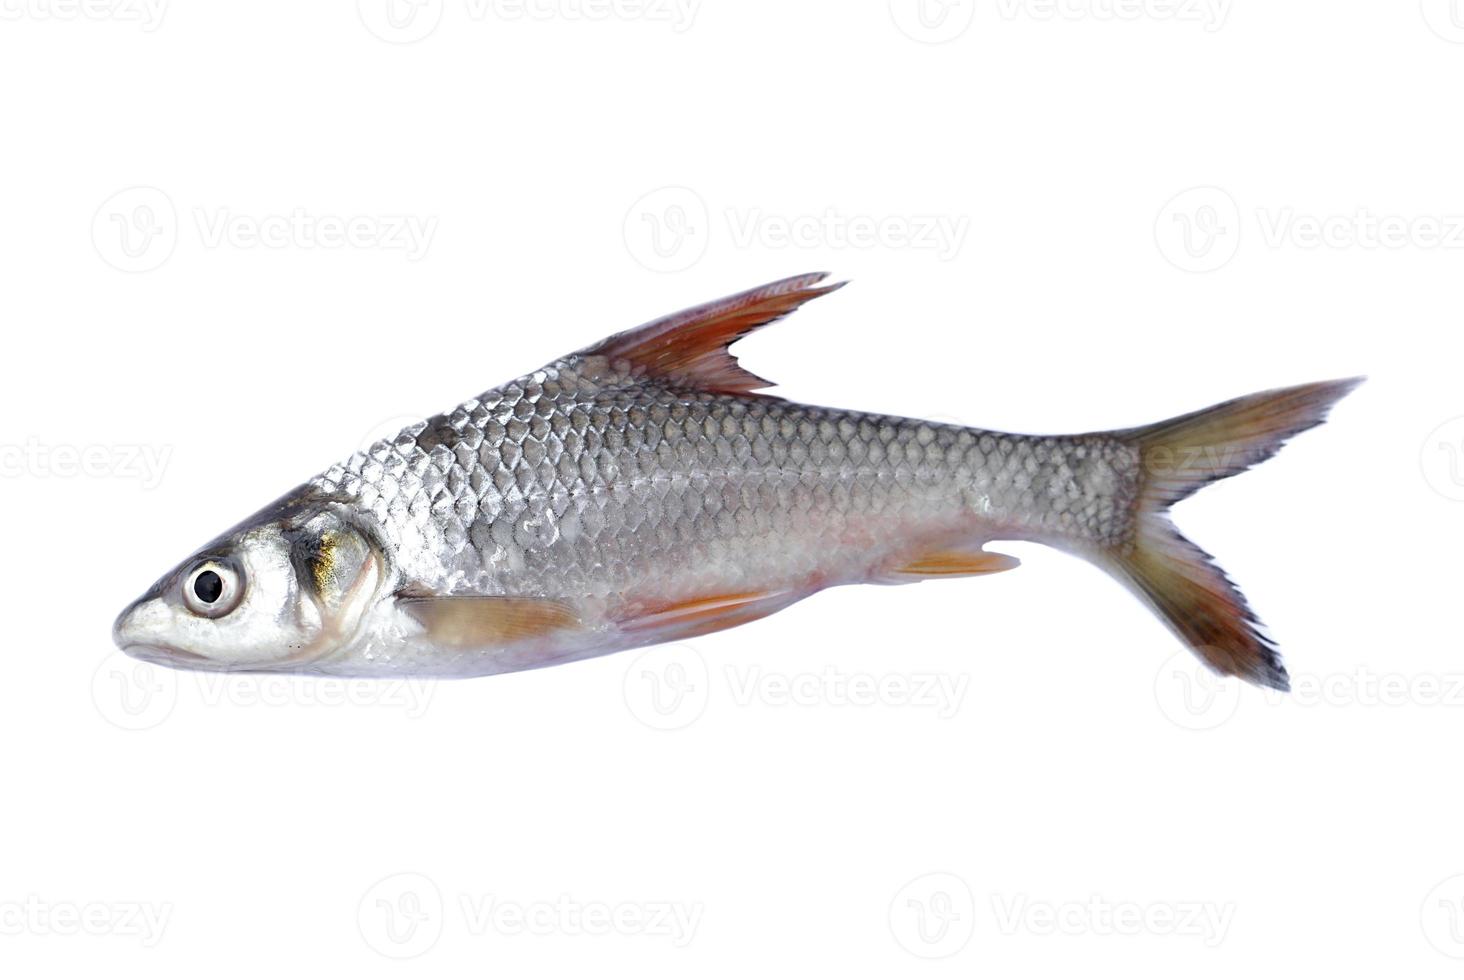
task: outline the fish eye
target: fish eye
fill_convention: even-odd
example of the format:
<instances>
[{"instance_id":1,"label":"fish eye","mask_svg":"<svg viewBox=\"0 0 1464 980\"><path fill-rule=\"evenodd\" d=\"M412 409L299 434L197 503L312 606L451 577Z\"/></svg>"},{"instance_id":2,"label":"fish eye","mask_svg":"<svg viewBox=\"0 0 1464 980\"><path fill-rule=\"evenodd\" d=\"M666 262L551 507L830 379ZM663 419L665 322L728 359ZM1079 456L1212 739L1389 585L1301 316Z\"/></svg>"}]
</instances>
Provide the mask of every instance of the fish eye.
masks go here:
<instances>
[{"instance_id":1,"label":"fish eye","mask_svg":"<svg viewBox=\"0 0 1464 980\"><path fill-rule=\"evenodd\" d=\"M208 560L199 564L187 575L183 587L183 599L190 610L196 614L212 618L225 615L236 607L242 594L240 576L235 569L220 561Z\"/></svg>"}]
</instances>

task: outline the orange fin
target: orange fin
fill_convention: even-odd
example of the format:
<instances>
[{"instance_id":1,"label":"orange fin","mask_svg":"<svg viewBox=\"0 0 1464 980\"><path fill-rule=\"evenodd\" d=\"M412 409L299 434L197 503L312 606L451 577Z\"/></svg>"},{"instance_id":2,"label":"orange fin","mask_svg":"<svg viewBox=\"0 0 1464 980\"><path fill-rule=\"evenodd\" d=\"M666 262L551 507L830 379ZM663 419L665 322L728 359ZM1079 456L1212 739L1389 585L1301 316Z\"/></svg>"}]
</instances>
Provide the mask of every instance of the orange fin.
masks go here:
<instances>
[{"instance_id":1,"label":"orange fin","mask_svg":"<svg viewBox=\"0 0 1464 980\"><path fill-rule=\"evenodd\" d=\"M773 384L742 368L727 347L748 333L788 314L807 301L840 288L844 283L821 285L828 273L812 273L775 282L677 313L615 335L580 353L585 356L602 356L614 361L628 361L633 370L702 391L729 394L745 394Z\"/></svg>"},{"instance_id":2,"label":"orange fin","mask_svg":"<svg viewBox=\"0 0 1464 980\"><path fill-rule=\"evenodd\" d=\"M1019 567L1019 559L1003 554L977 550L973 551L938 551L922 554L907 561L886 573L882 580L897 583L930 578L982 575L1005 571Z\"/></svg>"},{"instance_id":3,"label":"orange fin","mask_svg":"<svg viewBox=\"0 0 1464 980\"><path fill-rule=\"evenodd\" d=\"M1117 437L1132 440L1143 461L1134 532L1130 541L1097 559L1150 607L1180 639L1216 673L1282 691L1289 690L1289 680L1278 647L1238 589L1209 554L1182 536L1168 516L1168 507L1211 483L1237 474L1275 454L1288 439L1322 423L1332 406L1361 382L1360 377L1261 392L1149 426L1117 433Z\"/></svg>"},{"instance_id":4,"label":"orange fin","mask_svg":"<svg viewBox=\"0 0 1464 980\"><path fill-rule=\"evenodd\" d=\"M418 597L407 595L399 599L403 609L421 624L435 643L451 648L466 649L497 647L538 638L557 631L575 629L581 625L579 618L570 606L557 600L527 597L467 596Z\"/></svg>"},{"instance_id":5,"label":"orange fin","mask_svg":"<svg viewBox=\"0 0 1464 980\"><path fill-rule=\"evenodd\" d=\"M802 594L786 590L696 597L659 605L640 608L618 624L623 632L640 635L647 642L662 642L693 637L738 626L767 616L802 598Z\"/></svg>"}]
</instances>

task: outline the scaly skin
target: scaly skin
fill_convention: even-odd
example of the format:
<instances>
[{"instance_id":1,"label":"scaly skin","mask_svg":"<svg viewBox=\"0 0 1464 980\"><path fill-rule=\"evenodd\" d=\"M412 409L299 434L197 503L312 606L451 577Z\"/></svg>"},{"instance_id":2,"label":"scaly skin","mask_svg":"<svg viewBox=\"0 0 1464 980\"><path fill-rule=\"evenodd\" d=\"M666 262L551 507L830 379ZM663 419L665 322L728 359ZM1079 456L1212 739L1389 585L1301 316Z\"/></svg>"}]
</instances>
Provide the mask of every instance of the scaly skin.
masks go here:
<instances>
[{"instance_id":1,"label":"scaly skin","mask_svg":"<svg viewBox=\"0 0 1464 980\"><path fill-rule=\"evenodd\" d=\"M992 539L1031 539L1076 553L1113 575L1151 608L1176 636L1215 670L1284 690L1287 680L1278 649L1238 590L1205 552L1183 538L1166 514L1172 503L1271 456L1289 438L1318 424L1358 378L1266 391L1136 429L1071 436L1033 437L801 405L756 393L768 383L743 369L727 349L736 339L839 287L814 273L768 284L615 335L354 454L210 543L169 573L118 618L116 643L141 659L198 669L463 676L525 669L725 629L769 614L826 586L1003 571L1017 562L982 548Z\"/></svg>"},{"instance_id":2,"label":"scaly skin","mask_svg":"<svg viewBox=\"0 0 1464 980\"><path fill-rule=\"evenodd\" d=\"M1029 538L1072 547L1113 545L1130 532L1138 466L1136 449L1108 435L1031 437L808 406L759 395L719 395L677 388L601 357L575 355L413 426L327 470L310 483L317 493L350 502L390 556L401 587L428 594L518 596L572 600L588 618L621 619L639 609L706 596L786 590L798 598L824 586L881 580L903 560L955 544L972 549L993 538Z\"/></svg>"}]
</instances>

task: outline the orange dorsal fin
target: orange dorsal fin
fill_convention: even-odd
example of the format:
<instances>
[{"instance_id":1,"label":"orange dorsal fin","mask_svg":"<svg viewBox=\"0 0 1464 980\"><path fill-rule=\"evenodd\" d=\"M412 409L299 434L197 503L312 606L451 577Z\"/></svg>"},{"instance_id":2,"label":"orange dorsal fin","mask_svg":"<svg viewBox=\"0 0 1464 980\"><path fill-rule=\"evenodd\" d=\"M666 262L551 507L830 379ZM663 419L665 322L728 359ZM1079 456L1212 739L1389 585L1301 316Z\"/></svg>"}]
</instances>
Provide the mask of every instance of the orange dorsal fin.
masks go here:
<instances>
[{"instance_id":1,"label":"orange dorsal fin","mask_svg":"<svg viewBox=\"0 0 1464 980\"><path fill-rule=\"evenodd\" d=\"M671 315L615 335L581 352L584 356L603 356L614 362L628 362L632 371L703 391L730 394L745 394L773 384L740 367L728 347L741 337L792 312L807 301L840 288L844 283L822 284L828 273L812 273L775 282Z\"/></svg>"}]
</instances>

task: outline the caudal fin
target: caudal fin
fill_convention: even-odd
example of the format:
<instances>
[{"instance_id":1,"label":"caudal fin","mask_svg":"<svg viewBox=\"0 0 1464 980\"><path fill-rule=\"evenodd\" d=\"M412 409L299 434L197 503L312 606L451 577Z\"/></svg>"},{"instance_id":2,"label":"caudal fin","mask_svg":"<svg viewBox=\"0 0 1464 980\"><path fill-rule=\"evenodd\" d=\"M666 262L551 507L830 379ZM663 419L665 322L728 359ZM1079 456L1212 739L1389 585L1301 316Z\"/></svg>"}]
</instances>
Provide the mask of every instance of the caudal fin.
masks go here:
<instances>
[{"instance_id":1,"label":"caudal fin","mask_svg":"<svg viewBox=\"0 0 1464 980\"><path fill-rule=\"evenodd\" d=\"M1278 649L1238 589L1207 553L1180 535L1167 513L1169 507L1207 484L1239 473L1275 454L1290 437L1322 423L1332 405L1362 382L1361 378L1309 384L1250 395L1163 422L1118 434L1137 443L1143 464L1134 535L1129 545L1108 555L1110 568L1214 671L1285 691L1290 685Z\"/></svg>"}]
</instances>

